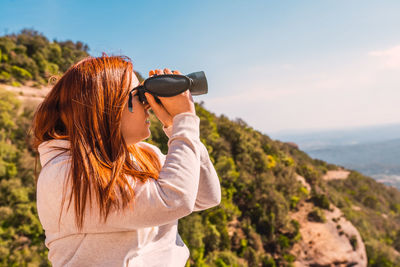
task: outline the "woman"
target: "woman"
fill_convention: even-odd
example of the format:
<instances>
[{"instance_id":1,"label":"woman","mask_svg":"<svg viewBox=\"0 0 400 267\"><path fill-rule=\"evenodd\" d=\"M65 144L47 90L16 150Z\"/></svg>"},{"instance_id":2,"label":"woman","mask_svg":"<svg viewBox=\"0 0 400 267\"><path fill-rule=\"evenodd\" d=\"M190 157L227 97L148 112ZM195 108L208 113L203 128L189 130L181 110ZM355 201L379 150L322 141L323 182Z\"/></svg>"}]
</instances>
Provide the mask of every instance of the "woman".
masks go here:
<instances>
[{"instance_id":1,"label":"woman","mask_svg":"<svg viewBox=\"0 0 400 267\"><path fill-rule=\"evenodd\" d=\"M202 210L218 205L221 197L219 180L205 147L199 139L199 120L189 90L175 97L161 98L161 105L156 102L152 95L146 93L147 103L141 103L136 95L132 100L133 112L128 111L128 95L139 83L129 58L116 56L104 56L96 58L85 58L71 67L57 82L37 110L33 122L33 132L42 167L37 183L37 204L39 217L46 234L45 243L49 250L48 258L56 266L184 266L189 256L189 251L177 232L178 220L194 211ZM169 138L167 155L163 155L156 146L143 142L150 134L148 116L150 107L163 125L164 132ZM150 71L150 75L172 73L169 69Z\"/></svg>"}]
</instances>

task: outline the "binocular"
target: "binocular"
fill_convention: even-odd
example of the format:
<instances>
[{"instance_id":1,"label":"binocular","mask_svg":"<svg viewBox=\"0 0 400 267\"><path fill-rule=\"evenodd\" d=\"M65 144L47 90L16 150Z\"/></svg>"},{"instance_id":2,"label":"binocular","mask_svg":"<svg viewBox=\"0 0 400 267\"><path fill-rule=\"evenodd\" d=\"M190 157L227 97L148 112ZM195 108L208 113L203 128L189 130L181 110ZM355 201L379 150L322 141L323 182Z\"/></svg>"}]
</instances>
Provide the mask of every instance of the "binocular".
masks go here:
<instances>
[{"instance_id":1,"label":"binocular","mask_svg":"<svg viewBox=\"0 0 400 267\"><path fill-rule=\"evenodd\" d=\"M144 93L147 92L153 95L157 103L162 104L158 96L163 97L170 97L175 96L189 89L192 95L197 95L206 94L208 91L208 86L206 77L204 71L200 71L185 75L173 74L154 75L148 78L140 85L132 89L129 94L129 98L128 107L130 112L133 112L132 108L132 97L133 91L137 90L135 96L138 95L139 99L142 103L148 103Z\"/></svg>"}]
</instances>

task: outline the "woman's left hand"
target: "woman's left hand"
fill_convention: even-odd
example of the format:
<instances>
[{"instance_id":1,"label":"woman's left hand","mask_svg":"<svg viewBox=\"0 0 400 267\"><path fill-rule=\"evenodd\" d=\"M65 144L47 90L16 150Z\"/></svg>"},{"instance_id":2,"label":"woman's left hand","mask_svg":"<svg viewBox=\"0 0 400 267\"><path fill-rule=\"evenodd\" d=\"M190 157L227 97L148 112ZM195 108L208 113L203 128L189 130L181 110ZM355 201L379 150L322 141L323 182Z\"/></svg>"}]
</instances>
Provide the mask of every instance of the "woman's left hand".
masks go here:
<instances>
[{"instance_id":1,"label":"woman's left hand","mask_svg":"<svg viewBox=\"0 0 400 267\"><path fill-rule=\"evenodd\" d=\"M145 93L146 98L152 109L165 128L167 128L172 125L173 121L173 117L165 108L162 104L158 104L155 100L154 96L148 93ZM171 70L167 68L166 67L163 71L159 69L149 71L149 76L153 76L155 74L159 75L166 74L182 74L178 71L171 72Z\"/></svg>"}]
</instances>

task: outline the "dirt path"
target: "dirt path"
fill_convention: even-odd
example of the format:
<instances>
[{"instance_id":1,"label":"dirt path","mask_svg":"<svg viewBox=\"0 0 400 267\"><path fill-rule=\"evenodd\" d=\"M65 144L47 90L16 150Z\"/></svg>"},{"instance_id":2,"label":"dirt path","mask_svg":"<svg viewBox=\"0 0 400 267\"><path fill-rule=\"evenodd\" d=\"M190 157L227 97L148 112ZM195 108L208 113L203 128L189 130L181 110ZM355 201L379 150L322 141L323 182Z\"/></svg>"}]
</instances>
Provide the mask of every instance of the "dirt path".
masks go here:
<instances>
[{"instance_id":1,"label":"dirt path","mask_svg":"<svg viewBox=\"0 0 400 267\"><path fill-rule=\"evenodd\" d=\"M4 84L0 84L0 88L3 88L9 91L11 91L17 94L17 95L27 97L44 98L51 88L49 87L38 88L27 86L14 87L14 86Z\"/></svg>"},{"instance_id":2,"label":"dirt path","mask_svg":"<svg viewBox=\"0 0 400 267\"><path fill-rule=\"evenodd\" d=\"M40 103L41 103L49 91L50 91L51 87L35 88L36 87L24 86L16 87L9 85L4 84L0 84L0 88L3 88L9 91L14 92L17 98L22 101L24 107L25 106L30 106L35 107Z\"/></svg>"},{"instance_id":3,"label":"dirt path","mask_svg":"<svg viewBox=\"0 0 400 267\"><path fill-rule=\"evenodd\" d=\"M330 180L343 179L347 179L350 173L350 171L342 170L331 170L333 171L328 171L323 177L324 180Z\"/></svg>"}]
</instances>

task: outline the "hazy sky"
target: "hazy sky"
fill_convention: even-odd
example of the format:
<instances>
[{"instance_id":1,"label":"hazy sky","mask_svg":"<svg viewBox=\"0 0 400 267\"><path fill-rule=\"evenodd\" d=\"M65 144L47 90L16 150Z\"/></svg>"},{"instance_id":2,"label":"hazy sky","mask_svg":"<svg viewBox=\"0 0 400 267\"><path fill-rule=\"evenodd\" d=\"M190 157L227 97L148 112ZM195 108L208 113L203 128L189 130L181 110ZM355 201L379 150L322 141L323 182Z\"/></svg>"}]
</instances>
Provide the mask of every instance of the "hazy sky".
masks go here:
<instances>
[{"instance_id":1,"label":"hazy sky","mask_svg":"<svg viewBox=\"0 0 400 267\"><path fill-rule=\"evenodd\" d=\"M135 68L146 77L150 69L169 67L185 73L204 70L208 79L210 94L194 98L198 101L203 100L206 108L217 115L224 114L232 119L239 117L256 129L268 134L287 129L315 129L338 128L389 123L400 123L400 1L342 1L338 0L290 1L137 1L19 0L1 0L0 33L16 33L25 27L32 27L51 39L81 41L89 45L91 54L98 57L103 51L109 54L123 54L132 58Z\"/></svg>"}]
</instances>

